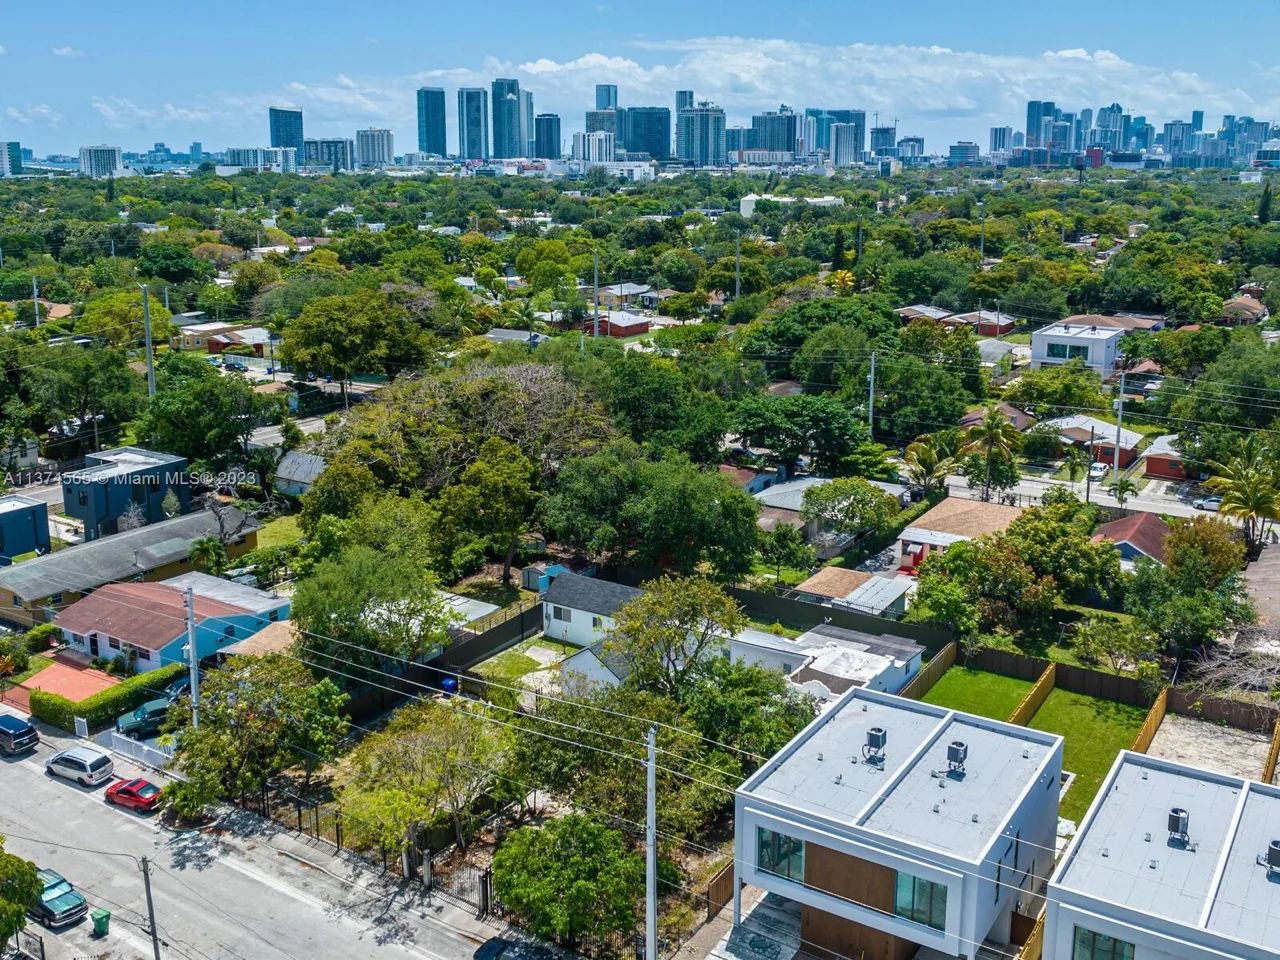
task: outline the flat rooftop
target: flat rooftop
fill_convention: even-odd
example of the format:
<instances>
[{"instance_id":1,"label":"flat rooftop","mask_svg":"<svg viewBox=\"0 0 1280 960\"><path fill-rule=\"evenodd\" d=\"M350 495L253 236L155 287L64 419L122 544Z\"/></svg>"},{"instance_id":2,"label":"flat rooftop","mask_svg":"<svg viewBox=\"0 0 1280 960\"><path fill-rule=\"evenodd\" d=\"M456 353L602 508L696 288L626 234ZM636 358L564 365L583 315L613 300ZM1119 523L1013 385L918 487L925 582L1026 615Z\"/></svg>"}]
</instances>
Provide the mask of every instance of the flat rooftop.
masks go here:
<instances>
[{"instance_id":1,"label":"flat rooftop","mask_svg":"<svg viewBox=\"0 0 1280 960\"><path fill-rule=\"evenodd\" d=\"M1061 338L1104 341L1124 336L1129 331L1116 327L1106 327L1091 325L1056 323L1036 331L1036 334Z\"/></svg>"},{"instance_id":2,"label":"flat rooftop","mask_svg":"<svg viewBox=\"0 0 1280 960\"><path fill-rule=\"evenodd\" d=\"M8 495L0 495L0 514L28 509L41 506L43 502L18 494L10 494Z\"/></svg>"},{"instance_id":3,"label":"flat rooftop","mask_svg":"<svg viewBox=\"0 0 1280 960\"><path fill-rule=\"evenodd\" d=\"M125 447L90 455L90 459L97 461L88 465L81 470L70 472L63 478L75 483L128 475L135 472L177 462L182 462L182 458L169 454L150 451L134 447Z\"/></svg>"},{"instance_id":4,"label":"flat rooftop","mask_svg":"<svg viewBox=\"0 0 1280 960\"><path fill-rule=\"evenodd\" d=\"M1280 875L1272 879L1259 859L1273 840L1280 840L1280 789L1126 751L1121 753L1051 884L1055 886L1185 926L1206 930L1245 943L1280 949ZM1172 807L1187 810L1189 844L1171 835L1167 825Z\"/></svg>"},{"instance_id":5,"label":"flat rooftop","mask_svg":"<svg viewBox=\"0 0 1280 960\"><path fill-rule=\"evenodd\" d=\"M874 833L978 863L1029 786L1048 774L1044 767L1061 747L1061 737L857 688L814 722L739 789L738 793L847 827L857 826ZM882 765L866 761L861 750L873 726L886 730L886 745ZM963 773L948 770L947 745L957 739L969 746Z\"/></svg>"}]
</instances>

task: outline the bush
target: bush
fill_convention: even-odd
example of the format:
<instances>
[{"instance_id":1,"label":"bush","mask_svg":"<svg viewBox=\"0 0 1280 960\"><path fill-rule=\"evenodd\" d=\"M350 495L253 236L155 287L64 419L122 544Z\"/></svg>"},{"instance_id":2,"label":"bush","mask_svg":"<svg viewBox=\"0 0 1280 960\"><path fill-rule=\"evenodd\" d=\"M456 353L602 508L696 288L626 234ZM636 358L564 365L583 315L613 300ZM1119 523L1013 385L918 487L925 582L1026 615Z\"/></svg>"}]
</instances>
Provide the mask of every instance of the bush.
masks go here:
<instances>
[{"instance_id":1,"label":"bush","mask_svg":"<svg viewBox=\"0 0 1280 960\"><path fill-rule=\"evenodd\" d=\"M34 627L26 633L24 639L28 653L35 654L43 652L51 648L56 640L61 637L61 630L52 623L44 623Z\"/></svg>"},{"instance_id":2,"label":"bush","mask_svg":"<svg viewBox=\"0 0 1280 960\"><path fill-rule=\"evenodd\" d=\"M30 655L23 638L16 636L0 640L0 662L4 663L0 670L0 674L11 675L25 672L29 666Z\"/></svg>"},{"instance_id":3,"label":"bush","mask_svg":"<svg viewBox=\"0 0 1280 960\"><path fill-rule=\"evenodd\" d=\"M187 671L186 664L174 663L133 677L78 702L74 702L63 696L39 690L30 690L30 705L33 718L71 732L75 729L74 718L78 716L85 719L91 731L107 726L122 714L160 696L165 687Z\"/></svg>"}]
</instances>

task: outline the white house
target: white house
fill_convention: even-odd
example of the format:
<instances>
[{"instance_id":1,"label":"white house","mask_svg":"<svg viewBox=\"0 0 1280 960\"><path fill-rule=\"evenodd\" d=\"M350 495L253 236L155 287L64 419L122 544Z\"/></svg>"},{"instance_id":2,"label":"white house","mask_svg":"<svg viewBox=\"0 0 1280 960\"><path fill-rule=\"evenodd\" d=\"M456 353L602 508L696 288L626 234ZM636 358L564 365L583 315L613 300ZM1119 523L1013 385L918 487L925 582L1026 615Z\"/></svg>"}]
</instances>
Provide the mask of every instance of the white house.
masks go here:
<instances>
[{"instance_id":1,"label":"white house","mask_svg":"<svg viewBox=\"0 0 1280 960\"><path fill-rule=\"evenodd\" d=\"M613 618L619 608L644 593L639 589L591 577L587 577L565 571L557 574L543 595L544 632L547 637L583 648L589 647L601 640L613 624Z\"/></svg>"},{"instance_id":2,"label":"white house","mask_svg":"<svg viewBox=\"0 0 1280 960\"><path fill-rule=\"evenodd\" d=\"M746 883L798 904L806 952L843 957L973 957L982 943L1009 944L1014 910L1029 910L1032 897L1052 870L1063 740L1058 736L856 688L819 717L737 789L735 802L734 925L742 924L741 886Z\"/></svg>"},{"instance_id":3,"label":"white house","mask_svg":"<svg viewBox=\"0 0 1280 960\"><path fill-rule=\"evenodd\" d=\"M1086 366L1097 371L1105 377L1115 370L1120 356L1119 343L1129 331L1119 328L1061 322L1053 324L1033 332L1031 360L1033 368L1038 369L1043 366L1063 364L1078 357Z\"/></svg>"},{"instance_id":4,"label":"white house","mask_svg":"<svg viewBox=\"0 0 1280 960\"><path fill-rule=\"evenodd\" d=\"M301 496L309 491L316 480L328 464L323 457L297 450L291 450L282 455L275 469L274 486L279 492L291 496Z\"/></svg>"},{"instance_id":5,"label":"white house","mask_svg":"<svg viewBox=\"0 0 1280 960\"><path fill-rule=\"evenodd\" d=\"M1120 753L1047 888L1044 960L1274 960L1280 956L1280 788L1125 751Z\"/></svg>"}]
</instances>

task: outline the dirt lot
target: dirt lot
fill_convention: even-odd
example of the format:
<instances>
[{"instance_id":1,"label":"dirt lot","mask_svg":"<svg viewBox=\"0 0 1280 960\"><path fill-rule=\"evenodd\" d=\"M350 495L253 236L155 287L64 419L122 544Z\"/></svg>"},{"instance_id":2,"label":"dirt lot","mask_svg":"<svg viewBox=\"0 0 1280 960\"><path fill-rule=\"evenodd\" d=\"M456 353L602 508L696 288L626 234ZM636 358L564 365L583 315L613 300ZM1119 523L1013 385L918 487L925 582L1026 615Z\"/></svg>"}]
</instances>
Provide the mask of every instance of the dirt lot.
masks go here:
<instances>
[{"instance_id":1,"label":"dirt lot","mask_svg":"<svg viewBox=\"0 0 1280 960\"><path fill-rule=\"evenodd\" d=\"M1169 712L1165 717L1147 754L1151 756L1190 764L1219 772L1256 780L1260 777L1267 758L1270 740L1262 734L1250 733L1208 722L1173 714Z\"/></svg>"}]
</instances>

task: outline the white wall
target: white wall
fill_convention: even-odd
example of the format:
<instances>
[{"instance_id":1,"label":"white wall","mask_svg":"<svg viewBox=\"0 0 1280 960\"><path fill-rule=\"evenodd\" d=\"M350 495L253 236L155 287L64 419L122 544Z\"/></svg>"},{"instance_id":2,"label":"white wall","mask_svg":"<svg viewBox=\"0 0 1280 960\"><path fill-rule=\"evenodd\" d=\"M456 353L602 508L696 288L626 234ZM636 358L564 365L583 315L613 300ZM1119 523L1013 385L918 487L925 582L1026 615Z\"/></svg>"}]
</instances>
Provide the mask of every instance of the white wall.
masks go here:
<instances>
[{"instance_id":1,"label":"white wall","mask_svg":"<svg viewBox=\"0 0 1280 960\"><path fill-rule=\"evenodd\" d=\"M569 608L559 608L568 614L569 620L557 619L553 617L552 604L544 601L543 606L544 632L548 637L573 645L583 647L590 646L603 638L605 634L613 625L612 617L598 617L588 612ZM597 619L599 624L594 624Z\"/></svg>"},{"instance_id":2,"label":"white wall","mask_svg":"<svg viewBox=\"0 0 1280 960\"><path fill-rule=\"evenodd\" d=\"M1276 951L1240 943L1201 929L1179 926L1161 918L1125 910L1052 888L1047 908L1043 959L1048 960L1072 960L1074 932L1076 925L1135 945L1134 960L1268 960L1275 960Z\"/></svg>"},{"instance_id":3,"label":"white wall","mask_svg":"<svg viewBox=\"0 0 1280 960\"><path fill-rule=\"evenodd\" d=\"M606 668L590 649L583 649L560 663L560 670L562 686L569 687L584 683L591 686L600 685L610 687L618 685L618 678Z\"/></svg>"}]
</instances>

